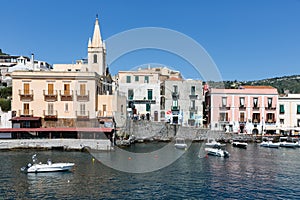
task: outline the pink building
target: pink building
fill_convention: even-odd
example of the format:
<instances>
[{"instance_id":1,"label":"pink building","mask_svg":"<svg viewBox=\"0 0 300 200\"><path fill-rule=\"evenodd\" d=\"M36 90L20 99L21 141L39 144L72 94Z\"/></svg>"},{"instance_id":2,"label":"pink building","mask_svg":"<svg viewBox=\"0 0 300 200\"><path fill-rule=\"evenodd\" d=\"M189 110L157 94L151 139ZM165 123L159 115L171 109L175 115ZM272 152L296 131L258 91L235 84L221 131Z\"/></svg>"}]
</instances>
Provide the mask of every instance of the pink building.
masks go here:
<instances>
[{"instance_id":1,"label":"pink building","mask_svg":"<svg viewBox=\"0 0 300 200\"><path fill-rule=\"evenodd\" d=\"M221 89L211 88L206 94L207 121L212 130L223 130L231 132L254 134L261 133L276 133L277 128L276 124L277 116L278 96L277 89L270 86L243 86L237 89Z\"/></svg>"}]
</instances>

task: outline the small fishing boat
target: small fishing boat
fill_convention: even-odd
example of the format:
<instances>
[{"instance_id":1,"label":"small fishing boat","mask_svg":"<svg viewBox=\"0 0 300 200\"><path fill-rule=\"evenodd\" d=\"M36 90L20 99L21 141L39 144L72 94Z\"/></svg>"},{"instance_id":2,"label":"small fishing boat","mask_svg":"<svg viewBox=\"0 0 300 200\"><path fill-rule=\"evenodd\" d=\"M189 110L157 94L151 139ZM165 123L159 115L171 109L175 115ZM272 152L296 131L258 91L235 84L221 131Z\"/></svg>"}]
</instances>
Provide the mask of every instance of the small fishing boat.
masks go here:
<instances>
[{"instance_id":1,"label":"small fishing boat","mask_svg":"<svg viewBox=\"0 0 300 200\"><path fill-rule=\"evenodd\" d=\"M262 141L264 142L260 143L260 146L264 147L273 148L279 148L280 144L279 142L275 143L274 143L271 141Z\"/></svg>"},{"instance_id":2,"label":"small fishing boat","mask_svg":"<svg viewBox=\"0 0 300 200\"><path fill-rule=\"evenodd\" d=\"M225 144L222 144L218 142L213 138L210 138L206 141L208 142L204 144L208 147L217 148L219 148L223 146L225 146Z\"/></svg>"},{"instance_id":3,"label":"small fishing boat","mask_svg":"<svg viewBox=\"0 0 300 200\"><path fill-rule=\"evenodd\" d=\"M232 143L233 147L243 148L246 149L248 145L246 142L235 141L233 142Z\"/></svg>"},{"instance_id":4,"label":"small fishing boat","mask_svg":"<svg viewBox=\"0 0 300 200\"><path fill-rule=\"evenodd\" d=\"M207 155L211 155L221 157L229 157L230 154L225 150L223 150L219 148L205 148L205 150L207 153Z\"/></svg>"},{"instance_id":5,"label":"small fishing boat","mask_svg":"<svg viewBox=\"0 0 300 200\"><path fill-rule=\"evenodd\" d=\"M33 173L50 172L54 172L67 171L71 170L74 166L76 164L72 163L52 163L50 159L48 159L47 163L43 163L39 162L38 164L36 155L35 153L32 157L33 164L29 163L25 166L21 168L21 171L27 173Z\"/></svg>"},{"instance_id":6,"label":"small fishing boat","mask_svg":"<svg viewBox=\"0 0 300 200\"><path fill-rule=\"evenodd\" d=\"M185 143L185 139L181 138L176 138L175 143L175 145L174 146L179 149L186 149L187 148L187 144Z\"/></svg>"},{"instance_id":7,"label":"small fishing boat","mask_svg":"<svg viewBox=\"0 0 300 200\"><path fill-rule=\"evenodd\" d=\"M291 139L293 138L287 137L281 137L279 138L280 146L280 147L293 148L294 148L298 145Z\"/></svg>"}]
</instances>

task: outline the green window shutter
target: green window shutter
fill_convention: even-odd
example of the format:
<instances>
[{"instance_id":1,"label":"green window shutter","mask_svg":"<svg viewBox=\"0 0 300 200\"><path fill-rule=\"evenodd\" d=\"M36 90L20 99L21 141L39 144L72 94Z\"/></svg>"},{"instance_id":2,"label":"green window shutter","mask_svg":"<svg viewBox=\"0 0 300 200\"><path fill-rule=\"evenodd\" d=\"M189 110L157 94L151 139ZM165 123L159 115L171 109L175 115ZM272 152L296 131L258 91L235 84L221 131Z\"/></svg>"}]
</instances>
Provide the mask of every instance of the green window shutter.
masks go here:
<instances>
[{"instance_id":1,"label":"green window shutter","mask_svg":"<svg viewBox=\"0 0 300 200\"><path fill-rule=\"evenodd\" d=\"M300 114L300 105L297 105L297 114Z\"/></svg>"},{"instance_id":2,"label":"green window shutter","mask_svg":"<svg viewBox=\"0 0 300 200\"><path fill-rule=\"evenodd\" d=\"M152 89L149 89L148 92L148 100L152 100Z\"/></svg>"},{"instance_id":3,"label":"green window shutter","mask_svg":"<svg viewBox=\"0 0 300 200\"><path fill-rule=\"evenodd\" d=\"M146 111L150 111L151 106L149 105L151 104L146 104Z\"/></svg>"},{"instance_id":4,"label":"green window shutter","mask_svg":"<svg viewBox=\"0 0 300 200\"><path fill-rule=\"evenodd\" d=\"M284 110L284 105L280 105L280 112L282 115L285 111Z\"/></svg>"}]
</instances>

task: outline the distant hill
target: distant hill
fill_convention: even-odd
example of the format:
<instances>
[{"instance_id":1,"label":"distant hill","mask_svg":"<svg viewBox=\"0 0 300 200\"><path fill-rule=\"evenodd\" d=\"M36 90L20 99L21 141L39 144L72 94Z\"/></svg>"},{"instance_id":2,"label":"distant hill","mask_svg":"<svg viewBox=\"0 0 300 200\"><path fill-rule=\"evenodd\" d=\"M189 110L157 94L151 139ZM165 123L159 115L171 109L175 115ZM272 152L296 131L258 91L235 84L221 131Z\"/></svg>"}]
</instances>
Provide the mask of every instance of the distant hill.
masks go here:
<instances>
[{"instance_id":1,"label":"distant hill","mask_svg":"<svg viewBox=\"0 0 300 200\"><path fill-rule=\"evenodd\" d=\"M249 81L236 81L238 80L232 81L215 82L209 81L208 83L210 87L224 88L225 87L226 89L231 88L238 88L239 86L248 85L268 85L277 88L279 94L290 93L300 93L300 75L293 75L291 76L287 76L271 78L261 80Z\"/></svg>"}]
</instances>

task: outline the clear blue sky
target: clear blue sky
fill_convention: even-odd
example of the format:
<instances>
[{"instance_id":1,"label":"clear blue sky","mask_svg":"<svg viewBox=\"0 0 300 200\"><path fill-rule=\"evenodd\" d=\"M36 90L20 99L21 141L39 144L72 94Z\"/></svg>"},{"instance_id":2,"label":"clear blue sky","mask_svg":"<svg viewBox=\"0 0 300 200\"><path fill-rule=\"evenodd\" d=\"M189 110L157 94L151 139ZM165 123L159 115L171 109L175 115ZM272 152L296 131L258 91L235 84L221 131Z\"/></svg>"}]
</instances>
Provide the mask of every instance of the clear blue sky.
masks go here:
<instances>
[{"instance_id":1,"label":"clear blue sky","mask_svg":"<svg viewBox=\"0 0 300 200\"><path fill-rule=\"evenodd\" d=\"M33 51L37 59L46 61L52 64L59 63L72 63L77 59L86 58L88 38L92 36L95 16L98 12L101 28L102 38L106 39L120 32L135 28L148 27L162 27L178 31L194 39L205 48L216 64L224 80L254 80L279 76L300 74L300 0L206 0L189 0L185 1L167 0L106 0L18 0L0 1L0 16L1 20L0 37L0 47L4 52L14 55L22 55L29 56ZM109 67L114 74L119 70L126 70L145 63L161 63L172 66L178 70L185 71L185 78L197 78L195 74L186 70L188 63L183 60L176 59L174 55L157 51L147 51L131 53Z\"/></svg>"}]
</instances>

